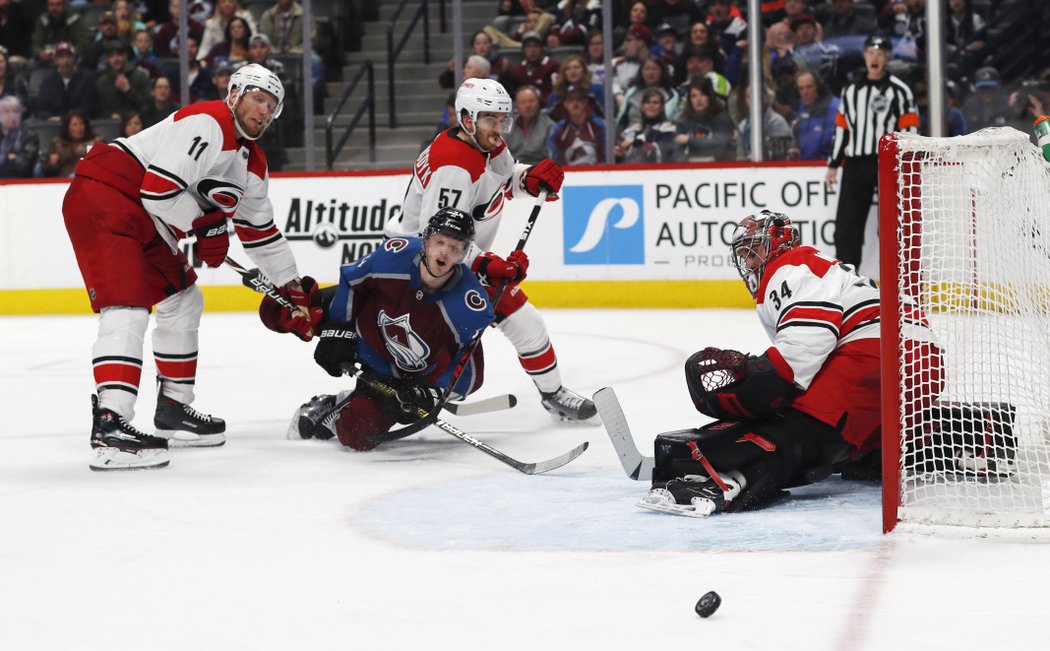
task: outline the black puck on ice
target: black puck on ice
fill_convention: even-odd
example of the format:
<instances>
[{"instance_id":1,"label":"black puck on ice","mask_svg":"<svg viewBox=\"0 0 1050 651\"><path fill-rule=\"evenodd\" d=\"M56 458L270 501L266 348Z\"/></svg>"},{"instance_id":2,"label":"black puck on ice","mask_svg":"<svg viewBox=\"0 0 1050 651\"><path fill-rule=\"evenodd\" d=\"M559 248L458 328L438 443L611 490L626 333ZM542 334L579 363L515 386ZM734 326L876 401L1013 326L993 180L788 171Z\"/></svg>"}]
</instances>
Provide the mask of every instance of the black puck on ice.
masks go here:
<instances>
[{"instance_id":1,"label":"black puck on ice","mask_svg":"<svg viewBox=\"0 0 1050 651\"><path fill-rule=\"evenodd\" d=\"M713 614L719 607L721 603L721 598L716 591L710 591L703 595L695 605L695 611L700 617L705 618Z\"/></svg>"}]
</instances>

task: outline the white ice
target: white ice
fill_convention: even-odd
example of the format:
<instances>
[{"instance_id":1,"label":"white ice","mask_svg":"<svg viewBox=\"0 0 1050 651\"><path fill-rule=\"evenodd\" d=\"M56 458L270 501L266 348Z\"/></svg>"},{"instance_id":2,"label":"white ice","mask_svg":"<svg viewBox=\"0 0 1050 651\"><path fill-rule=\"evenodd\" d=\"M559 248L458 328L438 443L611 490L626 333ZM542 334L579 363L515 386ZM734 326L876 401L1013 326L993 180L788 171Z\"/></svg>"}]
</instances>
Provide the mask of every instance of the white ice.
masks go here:
<instances>
[{"instance_id":1,"label":"white ice","mask_svg":"<svg viewBox=\"0 0 1050 651\"><path fill-rule=\"evenodd\" d=\"M0 649L687 649L1046 649L1050 548L1043 544L880 532L879 491L873 484L827 480L766 511L696 520L647 512L632 506L648 487L626 478L601 427L553 425L505 339L497 332L486 333L487 379L479 397L513 392L521 402L512 412L448 419L515 458L530 462L555 456L588 439L592 446L581 458L546 476L525 476L435 429L364 454L345 451L333 442L285 440L285 429L295 409L312 395L347 387L312 364L312 346L266 331L252 314L205 314L195 407L228 420L228 444L218 449L173 450L171 467L154 471L97 473L88 471L93 317L0 318L0 394L6 416L0 435ZM752 311L546 310L566 385L583 393L614 385L642 450L649 454L655 433L699 424L684 387L681 366L687 354L708 344L759 352L768 345ZM147 353L136 424L150 431L154 398L152 361ZM719 591L724 604L709 620L696 617L692 606L708 590Z\"/></svg>"}]
</instances>

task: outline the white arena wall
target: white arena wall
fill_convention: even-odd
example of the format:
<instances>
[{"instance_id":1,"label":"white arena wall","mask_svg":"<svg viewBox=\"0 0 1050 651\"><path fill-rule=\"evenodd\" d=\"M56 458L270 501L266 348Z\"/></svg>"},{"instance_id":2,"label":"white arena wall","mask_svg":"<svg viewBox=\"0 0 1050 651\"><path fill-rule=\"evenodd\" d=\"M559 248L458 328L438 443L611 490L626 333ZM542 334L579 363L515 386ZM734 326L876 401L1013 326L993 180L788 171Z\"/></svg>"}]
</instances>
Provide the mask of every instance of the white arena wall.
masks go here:
<instances>
[{"instance_id":1,"label":"white arena wall","mask_svg":"<svg viewBox=\"0 0 1050 651\"><path fill-rule=\"evenodd\" d=\"M731 264L728 243L735 223L744 216L764 209L784 211L801 227L803 241L833 254L834 216L838 195L823 188L824 165L808 163L756 164L726 163L720 164L574 168L567 171L560 201L546 204L526 248L531 260L529 278L522 286L539 307L749 307L753 304ZM373 250L381 238L383 222L398 214L409 176L407 170L357 173L278 174L269 182L276 222L290 241L302 272L327 285L336 282L339 266ZM87 298L60 213L67 181L0 183L0 315L89 313ZM254 310L260 297L241 286L233 270L199 267L198 272L210 311ZM494 250L504 256L515 245L534 202L520 199L509 204ZM877 277L877 220L869 217L862 273ZM229 255L249 267L251 262L234 238Z\"/></svg>"}]
</instances>

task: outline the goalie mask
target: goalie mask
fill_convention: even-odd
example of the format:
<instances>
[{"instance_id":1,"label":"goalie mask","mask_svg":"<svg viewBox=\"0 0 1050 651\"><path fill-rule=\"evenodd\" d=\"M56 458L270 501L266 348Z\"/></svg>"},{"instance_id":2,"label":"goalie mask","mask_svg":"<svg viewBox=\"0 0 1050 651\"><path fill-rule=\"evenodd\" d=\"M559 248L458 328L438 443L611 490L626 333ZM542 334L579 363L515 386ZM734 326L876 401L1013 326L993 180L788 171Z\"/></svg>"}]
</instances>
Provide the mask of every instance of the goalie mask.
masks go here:
<instances>
[{"instance_id":1,"label":"goalie mask","mask_svg":"<svg viewBox=\"0 0 1050 651\"><path fill-rule=\"evenodd\" d=\"M247 64L236 70L230 77L229 86L226 102L234 115L234 122L239 136L253 140L259 138L269 125L281 115L283 109L284 93L283 85L277 75L260 64ZM275 103L258 134L250 135L245 125L241 123L242 118L238 113L237 109L247 95L254 91L261 91L272 97ZM237 94L232 93L236 88Z\"/></svg>"},{"instance_id":2,"label":"goalie mask","mask_svg":"<svg viewBox=\"0 0 1050 651\"><path fill-rule=\"evenodd\" d=\"M731 244L733 255L733 263L752 296L756 297L759 291L763 272L766 265L784 253L800 246L799 231L785 214L768 210L764 210L756 215L750 215L741 220L734 232Z\"/></svg>"}]
</instances>

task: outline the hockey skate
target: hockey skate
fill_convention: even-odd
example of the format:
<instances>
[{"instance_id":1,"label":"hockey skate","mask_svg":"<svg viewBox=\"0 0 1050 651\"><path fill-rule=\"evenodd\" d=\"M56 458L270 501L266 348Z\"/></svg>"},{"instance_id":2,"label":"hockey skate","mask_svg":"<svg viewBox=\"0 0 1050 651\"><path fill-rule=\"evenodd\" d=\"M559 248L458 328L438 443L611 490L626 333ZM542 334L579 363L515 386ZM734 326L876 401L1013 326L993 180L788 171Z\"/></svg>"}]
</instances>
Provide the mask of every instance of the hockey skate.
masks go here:
<instances>
[{"instance_id":1,"label":"hockey skate","mask_svg":"<svg viewBox=\"0 0 1050 651\"><path fill-rule=\"evenodd\" d=\"M717 512L724 511L740 493L742 476L738 478L718 473L728 490L724 492L718 484L707 476L697 475L688 475L668 481L661 487L659 482L636 506L661 512L690 517L706 517Z\"/></svg>"},{"instance_id":2,"label":"hockey skate","mask_svg":"<svg viewBox=\"0 0 1050 651\"><path fill-rule=\"evenodd\" d=\"M598 423L597 410L592 401L562 386L557 391L546 393L541 391L541 403L555 420L574 422Z\"/></svg>"},{"instance_id":3,"label":"hockey skate","mask_svg":"<svg viewBox=\"0 0 1050 651\"><path fill-rule=\"evenodd\" d=\"M190 406L160 393L154 419L156 434L168 440L171 447L211 447L222 446L225 442L225 423L223 419L199 412Z\"/></svg>"},{"instance_id":4,"label":"hockey skate","mask_svg":"<svg viewBox=\"0 0 1050 651\"><path fill-rule=\"evenodd\" d=\"M301 406L293 417L287 432L287 438L291 440L301 440L310 439L327 440L335 437L335 422L339 413L338 395L319 395L312 398Z\"/></svg>"},{"instance_id":5,"label":"hockey skate","mask_svg":"<svg viewBox=\"0 0 1050 651\"><path fill-rule=\"evenodd\" d=\"M99 407L98 396L92 395L93 423L91 435L91 445L97 457L88 465L94 471L130 470L161 468L169 464L168 441L162 438L148 435L136 429L122 416L111 410Z\"/></svg>"}]
</instances>

